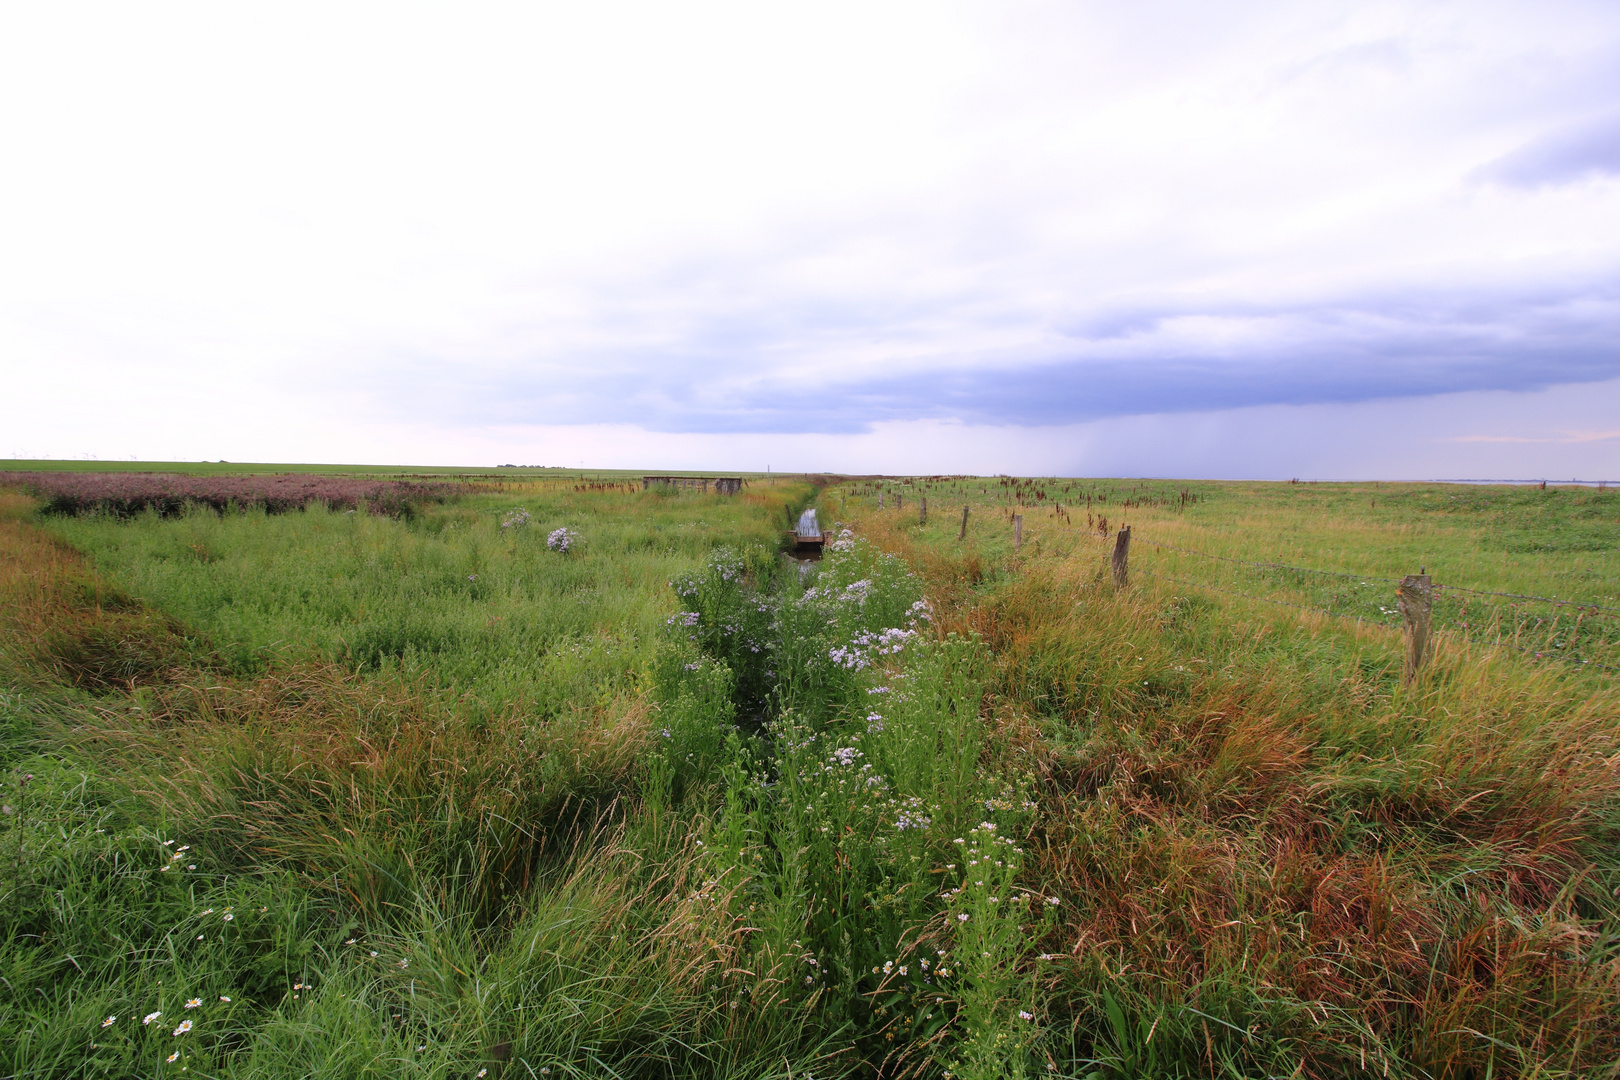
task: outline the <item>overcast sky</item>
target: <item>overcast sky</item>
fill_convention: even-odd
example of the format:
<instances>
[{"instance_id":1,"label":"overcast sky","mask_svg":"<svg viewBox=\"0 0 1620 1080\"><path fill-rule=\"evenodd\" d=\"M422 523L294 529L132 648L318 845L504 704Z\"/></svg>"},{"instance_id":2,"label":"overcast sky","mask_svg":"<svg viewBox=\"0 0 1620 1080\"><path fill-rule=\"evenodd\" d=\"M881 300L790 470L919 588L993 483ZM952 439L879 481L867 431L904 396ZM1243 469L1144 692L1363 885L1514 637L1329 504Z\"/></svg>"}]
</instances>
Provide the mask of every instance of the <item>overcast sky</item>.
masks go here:
<instances>
[{"instance_id":1,"label":"overcast sky","mask_svg":"<svg viewBox=\"0 0 1620 1080\"><path fill-rule=\"evenodd\" d=\"M1620 3L925 3L781 5L727 4L11 5L0 19L0 455L681 468L1210 476L1620 478Z\"/></svg>"}]
</instances>

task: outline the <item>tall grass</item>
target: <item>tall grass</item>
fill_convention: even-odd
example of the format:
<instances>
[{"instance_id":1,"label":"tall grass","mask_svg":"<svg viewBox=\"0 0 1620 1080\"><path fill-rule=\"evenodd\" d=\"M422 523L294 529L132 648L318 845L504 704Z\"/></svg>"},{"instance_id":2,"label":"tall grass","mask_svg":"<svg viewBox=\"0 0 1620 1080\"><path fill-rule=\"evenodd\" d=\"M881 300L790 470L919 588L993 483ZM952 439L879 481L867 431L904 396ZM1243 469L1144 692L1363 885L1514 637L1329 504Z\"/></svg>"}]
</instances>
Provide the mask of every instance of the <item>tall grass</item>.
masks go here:
<instances>
[{"instance_id":1,"label":"tall grass","mask_svg":"<svg viewBox=\"0 0 1620 1080\"><path fill-rule=\"evenodd\" d=\"M1102 572L1102 518L1207 553L1283 562L1329 553L1367 574L1428 557L1431 573L1502 591L1543 591L1608 580L1581 561L1612 538L1606 504L1525 491L1456 509L1425 488L1395 493L1394 522L1362 520L1358 490L922 478L851 483L820 493L823 517L855 525L807 575L783 567L774 548L812 489L763 483L739 500L558 481L474 495L403 521L327 512L39 521L26 499L0 503L0 715L6 936L0 954L0 1055L15 1075L139 1075L187 1066L205 1075L642 1076L1602 1076L1620 1059L1620 712L1601 672L1539 661L1492 635L1442 631L1435 661L1415 687L1401 686L1399 634L1379 621L1299 611L1141 575L1123 592ZM1557 566L1490 546L1533 514L1541 531L1585 539ZM1201 578L1333 611L1303 578ZM920 527L913 497L973 499L968 539L938 500ZM1025 513L1027 546L1014 554L1004 514ZM878 488L906 494L906 510L876 510ZM565 526L581 539L565 554L544 539ZM1139 569L1172 569L1138 544Z\"/></svg>"},{"instance_id":2,"label":"tall grass","mask_svg":"<svg viewBox=\"0 0 1620 1080\"><path fill-rule=\"evenodd\" d=\"M692 824L626 814L648 721L637 666L652 650L620 659L620 692L585 696L551 712L512 701L470 710L456 673L333 667L319 651L231 651L116 587L26 520L27 505L11 499L4 522L5 788L5 927L0 1018L7 1075L126 1075L186 1067L206 1075L472 1075L479 1068L563 1075L801 1075L839 1057L831 1028L790 1012L741 1036L714 938L690 911ZM64 522L130 584L212 629L241 625L252 643L314 611L307 596L235 623L214 589L252 584L247 562L291 582L340 579L378 549L403 557L401 579L476 545L433 551L424 539L469 521L462 506L443 527L318 513L133 522ZM640 564L646 605L674 606L667 580L710 542L688 537L702 516L756 518L766 537L804 489L739 507L710 499L649 499L640 521L594 530L616 507L581 514L586 550L566 556L568 584L636 583L603 549L651 534L659 546ZM216 542L226 574L175 575L160 553L199 538ZM505 550L485 561L515 579L546 565L499 529L500 512L482 533ZM351 596L400 613L431 592L376 580ZM85 662L85 639L97 636L100 658L150 657L134 667Z\"/></svg>"},{"instance_id":3,"label":"tall grass","mask_svg":"<svg viewBox=\"0 0 1620 1080\"><path fill-rule=\"evenodd\" d=\"M1120 1075L1611 1075L1620 1049L1619 903L1620 705L1604 676L1451 633L1416 687L1400 686L1400 636L1392 629L1138 579L1119 593L1086 542L1013 555L1000 539L968 544L867 504L863 526L877 543L958 581L967 562L990 568L942 614L944 625L981 634L995 656L993 685L1002 704L991 746L1006 770L1032 773L1039 793L1025 876L1059 896L1060 924L1046 931L1030 976L1040 981L1041 1052L1062 1072ZM1245 557L1283 561L1265 538L1283 512L1259 507ZM1169 509L1153 526L1163 536L1176 526ZM1189 509L1182 532L1200 528Z\"/></svg>"}]
</instances>

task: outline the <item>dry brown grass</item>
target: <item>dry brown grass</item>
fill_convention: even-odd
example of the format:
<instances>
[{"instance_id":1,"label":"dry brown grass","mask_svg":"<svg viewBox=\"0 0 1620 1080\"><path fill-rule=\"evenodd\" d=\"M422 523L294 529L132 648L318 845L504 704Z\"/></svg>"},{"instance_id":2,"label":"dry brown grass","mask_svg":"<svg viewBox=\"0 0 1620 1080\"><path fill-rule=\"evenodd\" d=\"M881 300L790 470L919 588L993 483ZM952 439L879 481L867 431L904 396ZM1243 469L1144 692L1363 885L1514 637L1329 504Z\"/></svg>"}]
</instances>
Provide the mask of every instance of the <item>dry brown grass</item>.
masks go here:
<instances>
[{"instance_id":1,"label":"dry brown grass","mask_svg":"<svg viewBox=\"0 0 1620 1080\"><path fill-rule=\"evenodd\" d=\"M1102 987L1175 1025L1180 1007L1242 1009L1274 1045L1287 1045L1304 1075L1330 1075L1402 1061L1437 1076L1592 1075L1620 1058L1620 960L1595 919L1616 926L1620 819L1620 710L1613 696L1484 648L1446 641L1427 678L1411 693L1379 670L1397 671L1400 641L1392 631L1307 614L1221 609L1194 627L1166 616L1173 596L1150 582L1117 596L1089 549L1076 559L1025 554L993 588L965 588L983 570L974 552L932 549L892 515L870 515L865 535L924 569L947 629L980 633L996 654L1001 767L1032 773L1043 795L1033 843L1036 878L1065 897L1063 924L1040 947L1069 958L1047 980L1084 1017ZM1319 656L1338 678L1292 666L1288 650ZM1219 1064L1213 1043L1200 1052L1213 1075Z\"/></svg>"}]
</instances>

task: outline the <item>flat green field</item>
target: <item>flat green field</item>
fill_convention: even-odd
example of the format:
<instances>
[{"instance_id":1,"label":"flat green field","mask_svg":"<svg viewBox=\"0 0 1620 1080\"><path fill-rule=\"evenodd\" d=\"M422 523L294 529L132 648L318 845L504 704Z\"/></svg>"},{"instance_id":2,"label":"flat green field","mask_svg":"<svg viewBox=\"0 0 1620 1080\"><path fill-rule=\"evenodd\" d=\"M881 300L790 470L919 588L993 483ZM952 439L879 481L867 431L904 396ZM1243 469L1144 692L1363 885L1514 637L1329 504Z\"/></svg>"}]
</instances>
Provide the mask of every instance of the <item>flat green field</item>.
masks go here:
<instances>
[{"instance_id":1,"label":"flat green field","mask_svg":"<svg viewBox=\"0 0 1620 1080\"><path fill-rule=\"evenodd\" d=\"M48 517L21 491L0 496L0 1076L839 1077L1590 1077L1620 1072L1620 495L1591 489L978 478L753 480L739 497L625 485L638 474L502 469L397 517L326 509ZM1394 585L1423 568L1438 585L1432 655L1408 685ZM783 557L784 530L808 503L840 531L819 563ZM1106 560L1129 525L1129 585L1118 587ZM423 476L433 470L331 467L333 475Z\"/></svg>"}]
</instances>

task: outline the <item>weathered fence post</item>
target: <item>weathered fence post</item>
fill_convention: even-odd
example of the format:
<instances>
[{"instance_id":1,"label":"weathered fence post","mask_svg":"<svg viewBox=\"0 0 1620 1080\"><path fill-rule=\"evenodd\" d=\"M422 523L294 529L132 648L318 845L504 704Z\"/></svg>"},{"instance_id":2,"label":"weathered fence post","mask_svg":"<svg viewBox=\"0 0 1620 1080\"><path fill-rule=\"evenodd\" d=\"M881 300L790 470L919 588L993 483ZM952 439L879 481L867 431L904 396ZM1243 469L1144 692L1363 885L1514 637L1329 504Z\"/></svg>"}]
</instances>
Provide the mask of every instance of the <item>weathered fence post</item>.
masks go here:
<instances>
[{"instance_id":1,"label":"weathered fence post","mask_svg":"<svg viewBox=\"0 0 1620 1080\"><path fill-rule=\"evenodd\" d=\"M962 513L962 518L961 529L959 535L959 542L965 540L969 511L969 507L964 505Z\"/></svg>"},{"instance_id":2,"label":"weathered fence post","mask_svg":"<svg viewBox=\"0 0 1620 1080\"><path fill-rule=\"evenodd\" d=\"M1130 541L1130 526L1125 526L1118 531L1112 557L1112 568L1114 580L1117 589L1123 589L1128 587L1128 553Z\"/></svg>"},{"instance_id":3,"label":"weathered fence post","mask_svg":"<svg viewBox=\"0 0 1620 1080\"><path fill-rule=\"evenodd\" d=\"M921 497L920 523L922 525L926 525L927 519L927 502L926 497Z\"/></svg>"},{"instance_id":4,"label":"weathered fence post","mask_svg":"<svg viewBox=\"0 0 1620 1080\"><path fill-rule=\"evenodd\" d=\"M903 510L903 494L897 492L896 499L896 505L897 511Z\"/></svg>"},{"instance_id":5,"label":"weathered fence post","mask_svg":"<svg viewBox=\"0 0 1620 1080\"><path fill-rule=\"evenodd\" d=\"M884 492L880 490L878 493L878 509L884 509Z\"/></svg>"},{"instance_id":6,"label":"weathered fence post","mask_svg":"<svg viewBox=\"0 0 1620 1080\"><path fill-rule=\"evenodd\" d=\"M1411 686L1426 658L1431 630L1433 593L1430 577L1426 574L1404 576L1397 590L1397 607L1404 619L1407 646L1402 685Z\"/></svg>"},{"instance_id":7,"label":"weathered fence post","mask_svg":"<svg viewBox=\"0 0 1620 1080\"><path fill-rule=\"evenodd\" d=\"M1022 526L1023 520L1022 515L1014 515L1013 519L1014 533L1014 542L1015 552L1021 549L1022 539Z\"/></svg>"}]
</instances>

